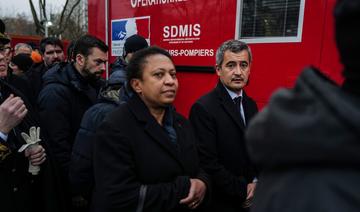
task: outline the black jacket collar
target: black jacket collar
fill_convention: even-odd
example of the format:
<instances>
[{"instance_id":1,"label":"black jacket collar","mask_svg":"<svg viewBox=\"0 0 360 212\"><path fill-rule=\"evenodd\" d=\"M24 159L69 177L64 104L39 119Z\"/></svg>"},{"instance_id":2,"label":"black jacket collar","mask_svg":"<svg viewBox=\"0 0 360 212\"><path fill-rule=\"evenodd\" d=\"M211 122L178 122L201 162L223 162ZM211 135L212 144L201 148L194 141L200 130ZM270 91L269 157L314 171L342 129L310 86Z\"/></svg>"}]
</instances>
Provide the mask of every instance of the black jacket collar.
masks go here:
<instances>
[{"instance_id":1,"label":"black jacket collar","mask_svg":"<svg viewBox=\"0 0 360 212\"><path fill-rule=\"evenodd\" d=\"M82 93L88 97L91 101L95 103L96 102L97 94L103 82L104 81L100 80L96 83L96 86L92 85L83 78L78 71L77 71L72 63L60 63L48 70L43 77L44 85L45 87L47 84L56 83L61 84L72 89Z\"/></svg>"},{"instance_id":2,"label":"black jacket collar","mask_svg":"<svg viewBox=\"0 0 360 212\"><path fill-rule=\"evenodd\" d=\"M174 118L173 125L176 131L177 135L177 144L174 144L166 133L164 129L160 126L152 115L151 115L149 110L145 104L136 93L128 102L128 106L130 110L138 121L144 123L144 128L147 134L155 141L170 153L177 162L183 167L185 167L181 160L181 156L178 148L181 148L181 145L185 142L183 140L185 136L179 136L179 134L184 134L184 132L181 125L182 125L174 111L171 111Z\"/></svg>"}]
</instances>

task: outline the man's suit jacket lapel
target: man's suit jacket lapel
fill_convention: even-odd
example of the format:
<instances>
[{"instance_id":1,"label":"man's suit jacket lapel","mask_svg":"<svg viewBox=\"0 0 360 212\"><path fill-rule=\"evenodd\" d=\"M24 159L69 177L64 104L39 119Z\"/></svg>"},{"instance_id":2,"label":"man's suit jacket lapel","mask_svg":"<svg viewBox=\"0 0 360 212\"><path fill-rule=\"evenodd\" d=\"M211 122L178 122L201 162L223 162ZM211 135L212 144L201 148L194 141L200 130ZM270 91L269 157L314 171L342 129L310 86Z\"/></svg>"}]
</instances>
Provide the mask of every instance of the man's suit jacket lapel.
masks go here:
<instances>
[{"instance_id":1,"label":"man's suit jacket lapel","mask_svg":"<svg viewBox=\"0 0 360 212\"><path fill-rule=\"evenodd\" d=\"M218 82L216 89L218 96L223 107L225 111L234 121L240 129L244 130L245 128L245 126L241 119L240 114L239 114L233 101L228 93L224 87L221 82Z\"/></svg>"},{"instance_id":2,"label":"man's suit jacket lapel","mask_svg":"<svg viewBox=\"0 0 360 212\"><path fill-rule=\"evenodd\" d=\"M184 167L180 159L179 158L179 152L177 149L176 145L172 143L172 142L168 136L166 136L166 133L156 121L155 119L150 113L147 107L137 95L135 95L128 103L130 108L137 119L139 121L144 123L144 129L147 134L166 151L183 167Z\"/></svg>"}]
</instances>

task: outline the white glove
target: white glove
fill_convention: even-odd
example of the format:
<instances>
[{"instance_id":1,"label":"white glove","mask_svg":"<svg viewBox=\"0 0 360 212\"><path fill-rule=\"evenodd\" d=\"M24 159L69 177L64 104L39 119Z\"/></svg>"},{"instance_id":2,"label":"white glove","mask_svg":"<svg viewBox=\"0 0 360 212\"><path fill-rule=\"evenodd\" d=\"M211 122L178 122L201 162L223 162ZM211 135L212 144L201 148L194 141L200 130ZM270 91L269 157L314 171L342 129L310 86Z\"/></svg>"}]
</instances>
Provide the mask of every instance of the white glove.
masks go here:
<instances>
[{"instance_id":1,"label":"white glove","mask_svg":"<svg viewBox=\"0 0 360 212\"><path fill-rule=\"evenodd\" d=\"M37 144L41 141L40 136L40 127L38 127L32 126L29 131L29 135L23 132L22 131L21 135L27 144L22 145L18 152L22 152L26 149L28 148L32 148L35 145L39 145ZM28 171L33 175L37 175L38 174L40 170L40 166L33 166L31 163L31 161L29 161L29 167Z\"/></svg>"}]
</instances>

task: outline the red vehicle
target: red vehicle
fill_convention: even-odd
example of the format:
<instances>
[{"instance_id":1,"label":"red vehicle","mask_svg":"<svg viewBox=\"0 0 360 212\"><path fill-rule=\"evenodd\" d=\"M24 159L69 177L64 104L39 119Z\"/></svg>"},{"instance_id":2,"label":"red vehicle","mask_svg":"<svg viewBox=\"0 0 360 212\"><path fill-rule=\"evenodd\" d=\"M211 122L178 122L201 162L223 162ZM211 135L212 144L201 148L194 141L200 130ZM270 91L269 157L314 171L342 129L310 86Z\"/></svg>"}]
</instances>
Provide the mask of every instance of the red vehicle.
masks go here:
<instances>
[{"instance_id":1,"label":"red vehicle","mask_svg":"<svg viewBox=\"0 0 360 212\"><path fill-rule=\"evenodd\" d=\"M13 47L18 43L27 43L32 42L36 44L40 43L38 42L43 38L39 36L33 36L21 35L9 34L9 35L11 39L11 46Z\"/></svg>"},{"instance_id":2,"label":"red vehicle","mask_svg":"<svg viewBox=\"0 0 360 212\"><path fill-rule=\"evenodd\" d=\"M112 62L116 56L121 55L123 43L128 36L136 33L146 38L150 45L156 45L167 49L173 57L177 68L180 87L175 104L178 111L187 116L190 108L197 98L214 88L217 82L217 76L214 70L216 50L221 43L229 39L239 39L249 43L253 53L253 62L251 72L251 82L246 90L249 95L254 98L260 108L264 106L273 92L280 87L291 87L302 69L306 66L312 65L318 67L338 83L342 82L341 67L335 45L333 33L333 7L336 0L201 0L88 0L89 32L105 40L111 48L109 56Z\"/></svg>"}]
</instances>

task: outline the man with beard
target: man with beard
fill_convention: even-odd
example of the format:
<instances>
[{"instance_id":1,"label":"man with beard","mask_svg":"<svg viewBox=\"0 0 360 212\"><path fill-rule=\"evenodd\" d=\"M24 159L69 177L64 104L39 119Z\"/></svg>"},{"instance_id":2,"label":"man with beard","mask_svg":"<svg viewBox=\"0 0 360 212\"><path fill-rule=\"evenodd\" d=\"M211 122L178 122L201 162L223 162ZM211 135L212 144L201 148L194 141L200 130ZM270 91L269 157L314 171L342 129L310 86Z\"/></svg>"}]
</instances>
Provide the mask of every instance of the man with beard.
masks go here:
<instances>
[{"instance_id":1,"label":"man with beard","mask_svg":"<svg viewBox=\"0 0 360 212\"><path fill-rule=\"evenodd\" d=\"M68 201L70 206L71 195L69 188L68 177L68 173L71 153L76 134L79 128L82 117L86 110L95 103L97 97L98 91L102 84L101 76L105 70L107 59L107 55L108 47L104 42L93 36L86 35L81 37L77 40L73 50L74 62L70 63L62 63L54 67L45 74L43 78L44 82L44 87L41 91L38 98L39 110L42 123L45 126L50 139L50 148L53 152L57 160L58 165L60 166L64 187L68 193Z\"/></svg>"},{"instance_id":2,"label":"man with beard","mask_svg":"<svg viewBox=\"0 0 360 212\"><path fill-rule=\"evenodd\" d=\"M65 58L63 49L63 45L60 39L53 37L49 37L42 39L40 42L40 52L43 58L43 62L34 65L26 74L26 76L31 84L33 92L33 95L36 99L43 86L43 80L42 78L45 72L57 64L65 61Z\"/></svg>"},{"instance_id":3,"label":"man with beard","mask_svg":"<svg viewBox=\"0 0 360 212\"><path fill-rule=\"evenodd\" d=\"M247 96L243 89L248 83L250 73L252 58L250 48L243 42L236 40L230 40L223 43L216 52L216 72L219 77L219 81L215 89L202 97L192 106L190 114L190 120L198 137L198 144L200 160L206 172L211 175L213 182L213 195L210 207L213 211L223 211L232 212L247 211L251 203L256 184L254 168L250 162L245 146L244 135L246 126L257 111L257 107L255 102L251 98Z\"/></svg>"}]
</instances>

